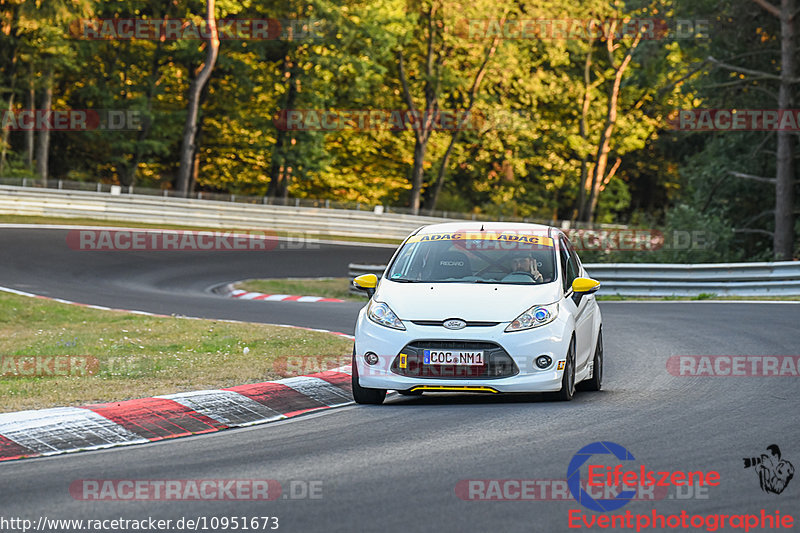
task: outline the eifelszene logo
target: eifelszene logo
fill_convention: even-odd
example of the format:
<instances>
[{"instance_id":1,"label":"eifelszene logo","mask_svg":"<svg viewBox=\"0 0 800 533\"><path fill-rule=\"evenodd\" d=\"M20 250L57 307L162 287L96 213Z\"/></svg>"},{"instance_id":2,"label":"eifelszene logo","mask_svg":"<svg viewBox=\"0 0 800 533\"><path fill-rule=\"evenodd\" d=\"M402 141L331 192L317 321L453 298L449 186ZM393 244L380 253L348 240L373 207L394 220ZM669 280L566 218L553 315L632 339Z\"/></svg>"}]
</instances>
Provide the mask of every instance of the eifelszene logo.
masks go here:
<instances>
[{"instance_id":1,"label":"eifelszene logo","mask_svg":"<svg viewBox=\"0 0 800 533\"><path fill-rule=\"evenodd\" d=\"M610 455L622 462L635 461L633 454L621 445L607 441L598 441L583 447L574 455L569 464L567 472L567 483L573 498L583 506L591 510L603 513L619 509L636 497L636 487L689 487L718 486L720 482L720 473L715 471L688 471L674 470L656 471L647 469L644 463L627 470L623 464L608 466L596 464L599 459L590 460L595 456ZM587 463L588 477L586 487L606 487L610 489L624 488L628 490L612 491L612 497L594 499L581 485L581 467Z\"/></svg>"},{"instance_id":2,"label":"eifelszene logo","mask_svg":"<svg viewBox=\"0 0 800 533\"><path fill-rule=\"evenodd\" d=\"M743 458L744 468L753 468L758 476L761 489L765 492L769 493L778 494L782 493L792 478L794 473L794 467L789 461L782 459L779 445L773 444L767 447L769 454L763 454L759 457Z\"/></svg>"},{"instance_id":3,"label":"eifelszene logo","mask_svg":"<svg viewBox=\"0 0 800 533\"><path fill-rule=\"evenodd\" d=\"M635 495L635 491L622 491L613 498L609 499L594 499L580 486L580 469L593 455L602 454L612 454L621 461L631 461L635 459L629 451L621 445L607 441L592 443L580 449L573 457L569 464L567 472L567 483L573 497L577 502L591 510L601 512L616 510L627 504Z\"/></svg>"}]
</instances>

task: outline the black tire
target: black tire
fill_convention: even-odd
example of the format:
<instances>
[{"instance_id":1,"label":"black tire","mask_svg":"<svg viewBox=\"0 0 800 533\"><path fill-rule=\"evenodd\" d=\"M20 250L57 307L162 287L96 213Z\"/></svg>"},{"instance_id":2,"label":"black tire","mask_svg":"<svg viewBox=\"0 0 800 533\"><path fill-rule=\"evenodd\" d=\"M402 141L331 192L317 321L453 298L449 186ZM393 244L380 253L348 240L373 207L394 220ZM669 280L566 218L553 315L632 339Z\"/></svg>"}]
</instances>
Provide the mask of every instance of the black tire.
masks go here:
<instances>
[{"instance_id":1,"label":"black tire","mask_svg":"<svg viewBox=\"0 0 800 533\"><path fill-rule=\"evenodd\" d=\"M562 381L562 388L556 395L556 399L560 401L569 401L573 399L575 392L575 358L576 354L575 339L573 336L570 344L566 358L565 366Z\"/></svg>"},{"instance_id":2,"label":"black tire","mask_svg":"<svg viewBox=\"0 0 800 533\"><path fill-rule=\"evenodd\" d=\"M422 395L422 391L418 390L417 391L407 390L399 390L397 391L400 395L407 396L420 396Z\"/></svg>"},{"instance_id":3,"label":"black tire","mask_svg":"<svg viewBox=\"0 0 800 533\"><path fill-rule=\"evenodd\" d=\"M355 348L352 361L352 393L355 402L359 404L379 405L382 404L386 396L387 391L383 389L379 389L365 388L360 386L358 378L358 372L355 357L356 359Z\"/></svg>"},{"instance_id":4,"label":"black tire","mask_svg":"<svg viewBox=\"0 0 800 533\"><path fill-rule=\"evenodd\" d=\"M598 338L595 350L593 364L593 374L591 378L580 383L579 386L580 390L591 391L600 391L602 386L604 353L603 348L602 327L598 334Z\"/></svg>"}]
</instances>

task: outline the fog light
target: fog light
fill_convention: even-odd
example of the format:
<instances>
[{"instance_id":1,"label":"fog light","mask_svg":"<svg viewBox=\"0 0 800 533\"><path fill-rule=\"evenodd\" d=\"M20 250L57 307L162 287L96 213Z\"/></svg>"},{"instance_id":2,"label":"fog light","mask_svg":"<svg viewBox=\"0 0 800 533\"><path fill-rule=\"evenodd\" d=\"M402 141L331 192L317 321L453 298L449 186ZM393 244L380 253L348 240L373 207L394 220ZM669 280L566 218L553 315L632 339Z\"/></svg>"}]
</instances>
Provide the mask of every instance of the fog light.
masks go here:
<instances>
[{"instance_id":1,"label":"fog light","mask_svg":"<svg viewBox=\"0 0 800 533\"><path fill-rule=\"evenodd\" d=\"M370 365L374 365L378 363L379 360L378 355L372 352L367 352L364 357L365 362Z\"/></svg>"},{"instance_id":2,"label":"fog light","mask_svg":"<svg viewBox=\"0 0 800 533\"><path fill-rule=\"evenodd\" d=\"M552 359L549 356L545 355L540 355L540 356L536 358L535 362L536 366L542 369L548 368L552 363Z\"/></svg>"}]
</instances>

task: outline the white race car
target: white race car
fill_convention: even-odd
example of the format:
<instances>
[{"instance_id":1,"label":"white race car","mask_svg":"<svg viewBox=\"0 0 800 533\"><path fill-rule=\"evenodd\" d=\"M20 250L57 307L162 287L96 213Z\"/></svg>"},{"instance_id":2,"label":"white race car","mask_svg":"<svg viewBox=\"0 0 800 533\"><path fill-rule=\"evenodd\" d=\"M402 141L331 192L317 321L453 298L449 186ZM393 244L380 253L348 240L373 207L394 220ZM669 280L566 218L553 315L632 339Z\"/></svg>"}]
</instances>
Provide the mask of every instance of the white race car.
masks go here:
<instances>
[{"instance_id":1,"label":"white race car","mask_svg":"<svg viewBox=\"0 0 800 533\"><path fill-rule=\"evenodd\" d=\"M600 284L588 277L571 243L559 229L541 225L472 222L439 224L422 227L410 235L396 251L379 283L375 274L361 275L352 281L355 287L367 293L371 300L360 312L356 323L352 370L352 389L356 403L381 404L390 389L409 396L427 392L550 392L560 400L571 400L578 383L586 390L600 390L603 370L602 317L594 296Z\"/></svg>"}]
</instances>

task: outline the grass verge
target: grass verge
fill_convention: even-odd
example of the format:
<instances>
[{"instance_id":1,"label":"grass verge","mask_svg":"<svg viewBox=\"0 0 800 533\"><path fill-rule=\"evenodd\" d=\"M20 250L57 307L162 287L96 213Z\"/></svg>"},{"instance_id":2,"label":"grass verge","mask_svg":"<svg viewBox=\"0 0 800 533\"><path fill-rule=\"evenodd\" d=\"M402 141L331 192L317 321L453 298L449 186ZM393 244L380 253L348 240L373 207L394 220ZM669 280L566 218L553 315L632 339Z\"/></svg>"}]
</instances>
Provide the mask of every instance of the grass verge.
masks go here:
<instances>
[{"instance_id":1,"label":"grass verge","mask_svg":"<svg viewBox=\"0 0 800 533\"><path fill-rule=\"evenodd\" d=\"M349 278L336 278L314 279L291 278L287 279L271 279L247 280L235 283L235 288L254 292L260 292L270 294L285 294L307 296L318 296L359 301L365 301L365 297L349 293L349 285L351 281ZM640 297L616 295L597 295L597 301L698 301L702 300L723 301L737 300L756 301L800 301L800 296L720 296L708 293L704 293L691 297L674 296L656 297Z\"/></svg>"},{"instance_id":2,"label":"grass verge","mask_svg":"<svg viewBox=\"0 0 800 533\"><path fill-rule=\"evenodd\" d=\"M283 294L305 296L319 296L329 298L337 298L345 300L360 301L366 302L365 296L349 293L349 287L351 280L347 278L324 278L320 279L312 278L307 279L301 278L288 278L286 279L259 279L245 280L234 284L235 288L248 291L270 294Z\"/></svg>"},{"instance_id":3,"label":"grass verge","mask_svg":"<svg viewBox=\"0 0 800 533\"><path fill-rule=\"evenodd\" d=\"M220 388L281 378L275 371L277 361L286 356L323 355L350 356L353 344L348 339L324 333L259 324L142 316L121 312L97 310L0 292L0 399L0 412L114 401L195 390ZM35 368L28 358L36 357L38 361L65 360L67 356L88 356L98 361L93 373L76 371L73 375L27 376L22 373Z\"/></svg>"}]
</instances>

